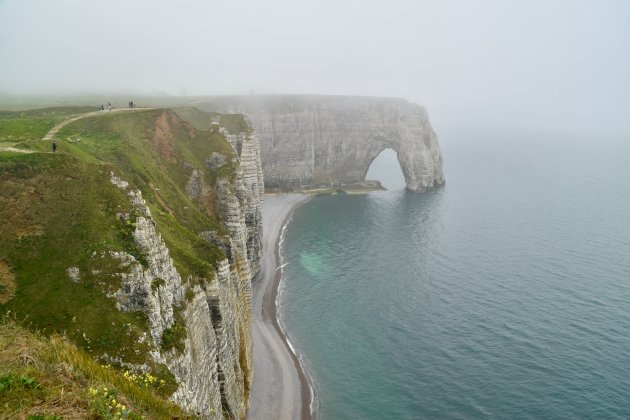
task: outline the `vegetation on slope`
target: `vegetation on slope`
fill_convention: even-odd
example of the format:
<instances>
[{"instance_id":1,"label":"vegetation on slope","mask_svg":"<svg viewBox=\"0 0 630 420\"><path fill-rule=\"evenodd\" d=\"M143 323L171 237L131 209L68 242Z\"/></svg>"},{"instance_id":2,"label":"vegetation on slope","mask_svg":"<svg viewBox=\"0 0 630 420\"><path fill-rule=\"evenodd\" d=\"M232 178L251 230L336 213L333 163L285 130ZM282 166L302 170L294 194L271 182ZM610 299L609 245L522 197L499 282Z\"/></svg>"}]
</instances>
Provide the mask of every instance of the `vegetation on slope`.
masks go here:
<instances>
[{"instance_id":1,"label":"vegetation on slope","mask_svg":"<svg viewBox=\"0 0 630 420\"><path fill-rule=\"evenodd\" d=\"M168 246L175 265L183 279L202 282L211 277L216 260L225 257L223 250L200 239L198 232L212 230L222 235L227 234L211 202L198 203L187 195L186 188L194 167L201 171L207 183L212 185L217 176L233 176L235 165L232 148L216 126L200 132L169 110L135 110L87 117L69 124L57 133L58 150L56 156L49 152L50 143L35 139L22 140L20 146L38 153L28 154L0 151L0 312L10 312L32 329L40 330L44 335L63 334L92 358L148 365L158 381L165 381L160 392L169 396L176 388L173 377L164 366L154 365L147 353L154 348L144 314L118 312L113 298L108 296L120 287L120 261L112 256L112 252L125 251L143 263L143 253L136 248L132 236L134 219L124 220L117 216L122 213L134 214L128 196L110 182L112 171L130 184L130 188L140 189L151 211L157 228ZM159 346L163 349L182 349L182 329L180 324L172 326ZM227 164L212 170L204 160L214 152L227 156ZM70 270L76 270L76 280Z\"/></svg>"},{"instance_id":2,"label":"vegetation on slope","mask_svg":"<svg viewBox=\"0 0 630 420\"><path fill-rule=\"evenodd\" d=\"M129 243L125 230L114 213L132 210L129 201L109 180L111 167L89 164L70 156L56 156L49 154L28 154L0 160L0 258L14 278L15 291L2 306L45 333L63 332L84 349L95 356L105 354L138 363L143 362L148 344L136 344L140 337L148 332L143 315L116 311L114 301L105 294L120 288L120 279L114 274L121 269L119 262L110 256L109 251L129 250L134 245ZM80 281L72 282L67 272L69 267L79 268ZM136 349L141 349L142 357L136 355Z\"/></svg>"},{"instance_id":3,"label":"vegetation on slope","mask_svg":"<svg viewBox=\"0 0 630 420\"><path fill-rule=\"evenodd\" d=\"M0 408L3 418L39 418L51 419L72 418L128 419L141 418L164 418L187 417L184 412L166 399L161 391L163 384L151 375L135 375L128 372L122 373L110 367L97 363L83 351L58 335L46 337L30 331L4 316L0 321Z\"/></svg>"},{"instance_id":4,"label":"vegetation on slope","mask_svg":"<svg viewBox=\"0 0 630 420\"><path fill-rule=\"evenodd\" d=\"M109 163L119 169L122 177L134 187L141 190L151 209L158 228L172 252L175 263L182 276L206 277L215 260L224 256L220 250L199 239L198 232L204 230L214 230L224 233L222 226L218 221L210 203L203 209L185 193L185 187L192 173L192 168L203 168L207 182L212 182L218 174L232 174L235 168L231 162L218 170L213 171L206 167L205 160L214 150L229 157L233 155L231 147L218 131L200 132L189 126L170 111L151 110L107 115L82 119L63 128L56 136L63 141L63 152L75 155L89 161Z\"/></svg>"}]
</instances>

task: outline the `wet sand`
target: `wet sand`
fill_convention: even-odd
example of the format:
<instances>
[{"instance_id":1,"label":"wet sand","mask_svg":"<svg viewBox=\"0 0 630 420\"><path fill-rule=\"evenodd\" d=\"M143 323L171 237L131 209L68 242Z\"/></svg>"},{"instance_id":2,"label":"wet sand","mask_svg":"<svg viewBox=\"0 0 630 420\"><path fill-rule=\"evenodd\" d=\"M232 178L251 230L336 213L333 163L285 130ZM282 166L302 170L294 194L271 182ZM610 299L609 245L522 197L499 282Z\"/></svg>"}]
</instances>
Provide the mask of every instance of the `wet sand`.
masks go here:
<instances>
[{"instance_id":1,"label":"wet sand","mask_svg":"<svg viewBox=\"0 0 630 420\"><path fill-rule=\"evenodd\" d=\"M263 211L263 238L264 256L261 270L252 282L253 291L252 300L252 330L254 351L253 380L250 396L248 418L252 420L293 419L310 419L311 390L308 381L296 355L292 352L287 340L278 323L276 299L281 276L279 253L279 242L283 227L294 209L307 200L308 196L296 194L283 194L279 195L265 195Z\"/></svg>"}]
</instances>

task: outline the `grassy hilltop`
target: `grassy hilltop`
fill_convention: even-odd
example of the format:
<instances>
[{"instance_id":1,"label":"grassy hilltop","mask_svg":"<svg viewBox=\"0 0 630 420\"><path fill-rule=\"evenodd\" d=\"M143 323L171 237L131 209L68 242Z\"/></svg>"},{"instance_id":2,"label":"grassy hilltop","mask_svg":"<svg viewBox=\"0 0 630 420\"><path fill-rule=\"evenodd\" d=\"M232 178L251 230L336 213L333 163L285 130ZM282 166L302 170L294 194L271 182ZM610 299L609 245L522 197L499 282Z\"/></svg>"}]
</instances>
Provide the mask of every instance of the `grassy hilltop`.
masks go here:
<instances>
[{"instance_id":1,"label":"grassy hilltop","mask_svg":"<svg viewBox=\"0 0 630 420\"><path fill-rule=\"evenodd\" d=\"M177 387L166 367L153 364L148 354L154 344L140 338L149 332L143 313L124 313L117 310L114 299L107 296L120 287L120 262L109 255L113 251L125 251L143 262L143 255L133 242L134 218L124 220L116 215L134 212L129 198L110 181L112 173L130 183L131 188L141 191L182 278L201 283L211 278L215 260L225 257L221 249L202 240L197 232L212 229L222 236L227 234L212 202L198 203L188 197L185 187L193 169L203 170L209 184L218 177L232 177L235 166L232 148L216 126L208 124L210 116L197 110L181 109L179 113L189 118L189 123L171 110L160 109L113 112L82 118L63 127L55 136L58 146L57 155L51 154L51 142L41 140L48 130L64 119L94 108L64 107L30 111L0 112L0 312L12 314L21 325L40 332L41 336L30 335L14 323L0 325L0 339L11 333L27 347L30 339L44 350L52 345L64 346L81 360L82 366L93 360L120 360L138 365L147 364L156 380L153 394L166 399ZM46 377L47 362L41 362L42 369L35 373L7 353L11 346L0 347L0 412L7 407L17 416L31 414L41 399L16 397L1 386L4 376L25 373L35 378ZM89 389L93 381L89 373L77 376L77 395L89 402L97 399ZM96 382L125 392L120 386L123 369L113 369ZM242 116L221 116L221 122L230 130L242 130L248 126ZM229 157L226 165L214 170L205 166L205 160L214 151ZM68 267L77 267L82 275L79 282L70 281ZM146 407L153 406L140 398L137 411L155 417ZM38 379L40 386L32 389L22 387L20 392L45 393L44 382ZM82 408L96 416L92 403ZM45 360L52 356L45 352L38 356ZM96 365L85 369L96 371L101 368ZM177 343L161 343L169 347Z\"/></svg>"}]
</instances>

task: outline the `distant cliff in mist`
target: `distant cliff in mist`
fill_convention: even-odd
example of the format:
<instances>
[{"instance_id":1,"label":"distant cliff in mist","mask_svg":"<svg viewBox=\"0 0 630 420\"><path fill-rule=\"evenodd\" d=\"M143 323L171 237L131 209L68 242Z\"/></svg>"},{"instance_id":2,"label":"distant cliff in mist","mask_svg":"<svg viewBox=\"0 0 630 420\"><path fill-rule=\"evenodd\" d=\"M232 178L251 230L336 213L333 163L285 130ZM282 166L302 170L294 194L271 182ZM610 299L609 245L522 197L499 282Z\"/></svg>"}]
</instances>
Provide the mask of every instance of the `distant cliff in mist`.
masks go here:
<instances>
[{"instance_id":1,"label":"distant cliff in mist","mask_svg":"<svg viewBox=\"0 0 630 420\"><path fill-rule=\"evenodd\" d=\"M425 108L402 99L390 98L307 95L279 95L275 96L232 96L208 98L195 104L198 108L208 111L245 114L259 133L261 148L261 155L265 184L270 189L296 189L361 185L371 162L383 150L389 148L395 150L406 181L407 190L422 191L444 184L441 153L436 135L430 124Z\"/></svg>"}]
</instances>

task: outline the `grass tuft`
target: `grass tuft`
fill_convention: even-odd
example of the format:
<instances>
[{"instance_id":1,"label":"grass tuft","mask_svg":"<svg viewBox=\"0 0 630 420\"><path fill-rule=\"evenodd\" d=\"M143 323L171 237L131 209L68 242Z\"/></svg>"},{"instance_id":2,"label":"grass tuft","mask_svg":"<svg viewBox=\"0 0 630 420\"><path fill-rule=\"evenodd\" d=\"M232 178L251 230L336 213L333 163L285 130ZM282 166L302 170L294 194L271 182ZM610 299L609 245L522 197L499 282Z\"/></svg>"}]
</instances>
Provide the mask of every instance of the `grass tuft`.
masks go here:
<instances>
[{"instance_id":1,"label":"grass tuft","mask_svg":"<svg viewBox=\"0 0 630 420\"><path fill-rule=\"evenodd\" d=\"M163 333L160 346L163 351L169 351L174 348L180 353L184 351L185 347L186 330L184 321L179 308L173 307L174 318L175 318L173 323L170 327L165 329Z\"/></svg>"},{"instance_id":2,"label":"grass tuft","mask_svg":"<svg viewBox=\"0 0 630 420\"><path fill-rule=\"evenodd\" d=\"M130 380L116 369L98 364L89 355L58 335L47 337L27 330L9 317L4 316L0 321L0 403L3 418L90 418L160 418L189 417L186 413L163 397L151 387ZM117 416L117 412L103 406L92 390L106 389L127 412Z\"/></svg>"}]
</instances>

